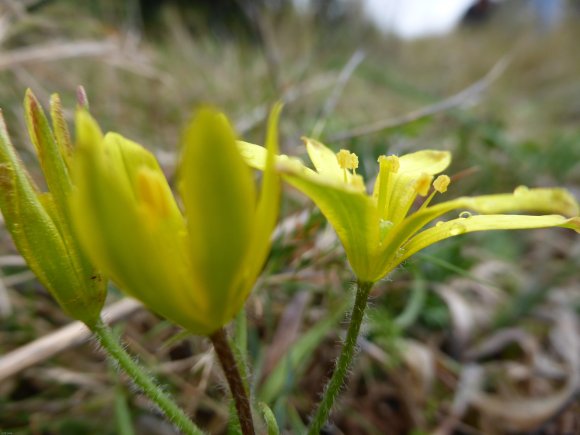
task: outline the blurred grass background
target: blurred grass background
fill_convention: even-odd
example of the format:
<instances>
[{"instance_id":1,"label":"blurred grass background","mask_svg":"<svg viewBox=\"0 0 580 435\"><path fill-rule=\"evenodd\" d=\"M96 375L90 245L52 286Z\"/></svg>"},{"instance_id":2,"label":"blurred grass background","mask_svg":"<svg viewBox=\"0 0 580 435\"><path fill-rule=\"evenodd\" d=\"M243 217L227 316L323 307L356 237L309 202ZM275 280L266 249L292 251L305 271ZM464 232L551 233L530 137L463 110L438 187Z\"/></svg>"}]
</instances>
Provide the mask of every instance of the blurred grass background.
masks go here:
<instances>
[{"instance_id":1,"label":"blurred grass background","mask_svg":"<svg viewBox=\"0 0 580 435\"><path fill-rule=\"evenodd\" d=\"M245 140L261 143L268 106L278 99L287 100L281 123L281 145L287 154L302 155L301 137L317 129L321 140L337 150L345 146L359 154L365 176L374 177L378 154L403 153L425 148L448 149L455 155L450 175L468 170L450 189L447 197L511 191L518 185L567 188L580 198L580 15L571 13L553 32L540 32L522 15L521 2L506 2L484 23L462 27L443 37L411 41L385 36L364 22L355 8L332 9L332 2L322 2L317 13L298 15L287 2L139 2L135 1L3 1L0 19L0 103L13 140L29 168L37 167L26 133L21 102L28 86L46 103L51 92L58 92L72 117L77 84L86 87L92 112L105 130L116 130L154 151L172 178L182 128L196 105L210 103L226 111ZM376 286L359 358L328 433L413 434L434 433L578 433L580 408L572 392L559 397L579 368L566 359L564 349L578 349L580 239L571 232L559 230L475 234L457 238L428 249ZM294 190L286 189L281 231L263 277L248 303L248 344L254 393L272 407L285 433L300 433L336 357L352 277L337 241L316 209ZM0 384L0 431L37 434L173 433L171 428L106 365L93 344L67 351ZM117 326L132 350L158 375L200 425L212 433L226 433L228 405L224 384L207 342L199 338L178 336L175 327L143 310ZM4 354L70 322L22 266L2 266L4 304L0 326L0 352ZM378 120L388 120L442 100L479 81L499 60L509 57L507 70L465 105L396 127L343 141L327 141L331 137ZM0 232L0 256L16 254L6 232ZM473 399L475 390L493 394L494 404ZM470 387L475 367L482 381L481 388ZM345 67L357 57L359 62L345 78ZM121 297L113 288L110 300Z\"/></svg>"}]
</instances>

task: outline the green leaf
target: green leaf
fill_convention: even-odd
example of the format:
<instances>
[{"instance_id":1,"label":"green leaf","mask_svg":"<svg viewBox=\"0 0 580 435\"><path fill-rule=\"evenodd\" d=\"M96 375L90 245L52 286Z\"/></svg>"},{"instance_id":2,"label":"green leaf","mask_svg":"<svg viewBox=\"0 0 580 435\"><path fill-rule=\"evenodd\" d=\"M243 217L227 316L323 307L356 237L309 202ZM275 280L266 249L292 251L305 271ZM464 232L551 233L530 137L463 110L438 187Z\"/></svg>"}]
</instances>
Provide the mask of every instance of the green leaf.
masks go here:
<instances>
[{"instance_id":1,"label":"green leaf","mask_svg":"<svg viewBox=\"0 0 580 435\"><path fill-rule=\"evenodd\" d=\"M268 403L272 403L272 401L285 391L288 378L296 379L300 378L314 353L314 351L331 330L335 328L337 322L342 319L346 310L351 304L350 297L348 300L335 307L327 316L312 327L293 344L286 354L275 367L259 390L258 396L261 401Z\"/></svg>"},{"instance_id":2,"label":"green leaf","mask_svg":"<svg viewBox=\"0 0 580 435\"><path fill-rule=\"evenodd\" d=\"M274 414L267 404L263 402L259 402L258 407L263 417L267 427L268 435L279 435L280 433L276 419Z\"/></svg>"}]
</instances>

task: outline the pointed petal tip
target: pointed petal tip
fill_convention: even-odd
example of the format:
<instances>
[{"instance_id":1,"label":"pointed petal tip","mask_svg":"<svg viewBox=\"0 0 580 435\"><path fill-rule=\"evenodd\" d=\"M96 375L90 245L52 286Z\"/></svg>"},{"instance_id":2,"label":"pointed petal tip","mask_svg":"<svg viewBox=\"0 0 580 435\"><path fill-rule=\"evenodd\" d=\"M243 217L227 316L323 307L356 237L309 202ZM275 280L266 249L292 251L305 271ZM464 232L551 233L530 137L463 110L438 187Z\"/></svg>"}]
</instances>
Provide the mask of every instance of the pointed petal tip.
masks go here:
<instances>
[{"instance_id":1,"label":"pointed petal tip","mask_svg":"<svg viewBox=\"0 0 580 435\"><path fill-rule=\"evenodd\" d=\"M554 189L554 202L560 206L558 207L564 215L571 217L578 217L580 214L580 207L576 199L568 190L564 189Z\"/></svg>"},{"instance_id":2,"label":"pointed petal tip","mask_svg":"<svg viewBox=\"0 0 580 435\"><path fill-rule=\"evenodd\" d=\"M565 227L568 228L569 228L573 230L577 233L580 234L580 217L575 217L570 219Z\"/></svg>"},{"instance_id":3,"label":"pointed petal tip","mask_svg":"<svg viewBox=\"0 0 580 435\"><path fill-rule=\"evenodd\" d=\"M76 92L77 102L78 107L87 110L89 110L89 103L87 95L85 88L81 85L79 85Z\"/></svg>"},{"instance_id":4,"label":"pointed petal tip","mask_svg":"<svg viewBox=\"0 0 580 435\"><path fill-rule=\"evenodd\" d=\"M31 88L27 88L25 92L25 100L33 99L36 100L36 97L33 92Z\"/></svg>"},{"instance_id":5,"label":"pointed petal tip","mask_svg":"<svg viewBox=\"0 0 580 435\"><path fill-rule=\"evenodd\" d=\"M75 114L76 140L77 150L86 149L92 147L96 143L100 143L103 138L103 134L97 122L85 108L78 108Z\"/></svg>"},{"instance_id":6,"label":"pointed petal tip","mask_svg":"<svg viewBox=\"0 0 580 435\"><path fill-rule=\"evenodd\" d=\"M25 113L31 120L33 124L36 122L36 118L37 114L40 109L40 105L39 101L31 89L27 88L25 95L24 101Z\"/></svg>"},{"instance_id":7,"label":"pointed petal tip","mask_svg":"<svg viewBox=\"0 0 580 435\"><path fill-rule=\"evenodd\" d=\"M281 102L276 102L273 106L270 112L267 129L266 147L270 154L269 158L272 165L276 156L279 152L279 148L278 129L280 117L283 106Z\"/></svg>"},{"instance_id":8,"label":"pointed petal tip","mask_svg":"<svg viewBox=\"0 0 580 435\"><path fill-rule=\"evenodd\" d=\"M451 164L452 158L451 152L443 150L426 149L403 155L399 157L400 168L398 172L402 173L407 172L424 172L433 175L440 173L446 169Z\"/></svg>"}]
</instances>

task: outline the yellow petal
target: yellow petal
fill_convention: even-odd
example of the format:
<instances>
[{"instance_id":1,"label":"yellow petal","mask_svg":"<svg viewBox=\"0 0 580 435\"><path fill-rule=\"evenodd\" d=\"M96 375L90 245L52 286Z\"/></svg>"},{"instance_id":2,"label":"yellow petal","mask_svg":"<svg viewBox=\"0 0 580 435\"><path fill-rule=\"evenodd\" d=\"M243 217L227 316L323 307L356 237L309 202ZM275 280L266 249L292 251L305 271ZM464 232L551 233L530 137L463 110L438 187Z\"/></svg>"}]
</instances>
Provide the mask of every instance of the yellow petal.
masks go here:
<instances>
[{"instance_id":1,"label":"yellow petal","mask_svg":"<svg viewBox=\"0 0 580 435\"><path fill-rule=\"evenodd\" d=\"M265 169L267 156L267 150L262 146L242 141L237 141L236 143L239 151L245 162L251 167L262 171ZM280 156L276 156L277 160L281 157Z\"/></svg>"},{"instance_id":2,"label":"yellow petal","mask_svg":"<svg viewBox=\"0 0 580 435\"><path fill-rule=\"evenodd\" d=\"M540 188L530 189L522 186L518 188L511 194L484 195L486 196L459 198L451 202L455 209L463 207L482 213L500 213L508 211L523 211L541 214L548 213L556 213L571 217L579 215L579 208L578 204L574 198L567 190L559 188ZM442 207L446 208L442 203Z\"/></svg>"},{"instance_id":3,"label":"yellow petal","mask_svg":"<svg viewBox=\"0 0 580 435\"><path fill-rule=\"evenodd\" d=\"M189 238L189 251L196 282L209 299L209 315L225 323L231 312L223 306L231 303L240 283L235 281L240 279L239 272L244 264L251 241L256 204L256 197L253 175L238 151L233 130L225 117L220 113L210 109L200 109L186 131L184 138L184 148L180 170L180 190L185 208Z\"/></svg>"},{"instance_id":4,"label":"yellow petal","mask_svg":"<svg viewBox=\"0 0 580 435\"><path fill-rule=\"evenodd\" d=\"M387 212L386 219L396 224L401 221L406 216L414 201L418 193L426 193L421 191L423 186L416 184L422 181L427 184L430 184L431 176L435 175L445 170L449 165L451 161L451 153L444 151L425 150L405 155L399 158L399 169L396 173L392 175L392 181L391 196L388 202L389 208Z\"/></svg>"},{"instance_id":5,"label":"yellow petal","mask_svg":"<svg viewBox=\"0 0 580 435\"><path fill-rule=\"evenodd\" d=\"M116 133L110 132L105 135L102 142L103 153L106 157L110 170L115 173L118 178L117 182L122 184L122 188L133 194L137 199L137 193L135 190L137 177L139 172L146 168L158 173L164 178L158 163L154 156L140 145L135 142L131 141Z\"/></svg>"},{"instance_id":6,"label":"yellow petal","mask_svg":"<svg viewBox=\"0 0 580 435\"><path fill-rule=\"evenodd\" d=\"M395 225L383 241L381 258L383 263L381 267L385 270L390 268L393 253L409 239L430 222L445 214L454 210L471 210L479 213L494 214L509 212L543 213L552 214L556 213L571 217L578 215L578 205L572 195L564 189L541 189L521 189L512 194L501 194L459 198L422 209L411 215L397 225Z\"/></svg>"},{"instance_id":7,"label":"yellow petal","mask_svg":"<svg viewBox=\"0 0 580 435\"><path fill-rule=\"evenodd\" d=\"M398 264L424 248L447 238L471 232L492 230L513 229L531 229L536 228L559 227L570 228L580 232L580 218L568 218L558 215L532 216L521 215L480 215L464 218L460 218L441 223L418 234L403 246L403 254L397 260Z\"/></svg>"},{"instance_id":8,"label":"yellow petal","mask_svg":"<svg viewBox=\"0 0 580 435\"><path fill-rule=\"evenodd\" d=\"M376 274L374 270L374 265L371 258L377 246L379 234L379 224L378 213L375 203L364 193L349 191L334 185L328 185L320 175L306 172L286 172L283 176L285 180L311 198L334 228L342 243L350 263L359 280L364 281L371 281Z\"/></svg>"},{"instance_id":9,"label":"yellow petal","mask_svg":"<svg viewBox=\"0 0 580 435\"><path fill-rule=\"evenodd\" d=\"M276 156L278 152L278 123L282 106L278 103L273 108L269 118L266 142L268 155L266 165L262 179L262 187L253 226L251 244L247 253L248 267L247 275L244 280L239 297L240 302L245 301L262 268L270 249L271 236L275 226L278 214L280 198L280 178L276 170ZM236 306L241 304L237 302Z\"/></svg>"},{"instance_id":10,"label":"yellow petal","mask_svg":"<svg viewBox=\"0 0 580 435\"><path fill-rule=\"evenodd\" d=\"M80 112L77 118L77 131L79 135L79 143L73 159L73 176L76 188L71 203L78 235L93 262L128 294L140 300L154 311L193 332L202 334L213 332L214 322L205 315L208 304L203 292L195 291L196 284L192 279L186 247L186 227L164 177L153 156L147 150L117 134L108 134L103 140L94 120L85 112Z\"/></svg>"},{"instance_id":11,"label":"yellow petal","mask_svg":"<svg viewBox=\"0 0 580 435\"><path fill-rule=\"evenodd\" d=\"M444 171L448 167L451 162L451 153L447 151L429 150L423 150L404 155L399 158L399 169L397 173L403 174L406 173L414 173L419 174L423 172L432 175L434 175Z\"/></svg>"},{"instance_id":12,"label":"yellow petal","mask_svg":"<svg viewBox=\"0 0 580 435\"><path fill-rule=\"evenodd\" d=\"M330 149L321 143L313 139L307 138L303 138L304 142L305 142L308 154L317 172L323 177L338 183L343 182L344 178L344 172L339 165L336 154Z\"/></svg>"}]
</instances>

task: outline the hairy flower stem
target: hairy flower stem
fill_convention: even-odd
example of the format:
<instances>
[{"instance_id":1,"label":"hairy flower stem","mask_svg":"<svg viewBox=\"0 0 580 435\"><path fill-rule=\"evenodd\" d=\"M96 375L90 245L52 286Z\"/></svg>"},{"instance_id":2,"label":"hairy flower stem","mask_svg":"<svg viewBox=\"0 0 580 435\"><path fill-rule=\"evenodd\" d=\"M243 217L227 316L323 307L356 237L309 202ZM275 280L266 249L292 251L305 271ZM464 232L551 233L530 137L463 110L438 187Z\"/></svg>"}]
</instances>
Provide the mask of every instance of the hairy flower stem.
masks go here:
<instances>
[{"instance_id":1,"label":"hairy flower stem","mask_svg":"<svg viewBox=\"0 0 580 435\"><path fill-rule=\"evenodd\" d=\"M333 375L325 387L322 399L314 416L309 427L308 435L319 435L328 418L334 403L344 383L355 353L356 344L360 329L363 320L369 294L374 283L370 282L358 282L355 302L352 310L350 323L340 356L337 361Z\"/></svg>"},{"instance_id":2,"label":"hairy flower stem","mask_svg":"<svg viewBox=\"0 0 580 435\"><path fill-rule=\"evenodd\" d=\"M231 393L233 397L237 412L241 429L244 435L253 435L255 434L249 398L244 382L241 377L236 360L228 340L227 334L224 328L221 328L217 331L209 336L219 360L230 388Z\"/></svg>"},{"instance_id":3,"label":"hairy flower stem","mask_svg":"<svg viewBox=\"0 0 580 435\"><path fill-rule=\"evenodd\" d=\"M143 368L127 353L110 328L100 321L90 328L97 338L102 347L121 370L125 372L142 391L181 432L188 435L202 435L203 433L189 418L179 406L172 400Z\"/></svg>"}]
</instances>

